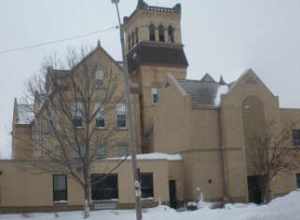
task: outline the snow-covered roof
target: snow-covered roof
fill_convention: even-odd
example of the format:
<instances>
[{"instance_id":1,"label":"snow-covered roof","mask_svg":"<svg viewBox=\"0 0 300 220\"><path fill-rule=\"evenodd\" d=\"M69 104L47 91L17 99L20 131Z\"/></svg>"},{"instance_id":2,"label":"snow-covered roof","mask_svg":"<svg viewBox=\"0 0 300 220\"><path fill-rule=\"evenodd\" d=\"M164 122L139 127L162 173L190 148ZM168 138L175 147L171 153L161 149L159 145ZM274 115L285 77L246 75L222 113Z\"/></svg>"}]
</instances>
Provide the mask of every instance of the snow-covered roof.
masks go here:
<instances>
[{"instance_id":1,"label":"snow-covered roof","mask_svg":"<svg viewBox=\"0 0 300 220\"><path fill-rule=\"evenodd\" d=\"M181 155L179 154L175 154L157 153L151 153L147 154L138 154L137 157L138 160L160 160L175 161L179 161L183 159ZM118 160L125 159L125 157L117 157L113 158L108 158L108 160ZM126 160L131 160L131 156L130 156L126 158L128 159Z\"/></svg>"},{"instance_id":2,"label":"snow-covered roof","mask_svg":"<svg viewBox=\"0 0 300 220\"><path fill-rule=\"evenodd\" d=\"M182 88L191 96L193 105L209 105L217 107L220 105L221 100L221 96L225 94L229 91L229 87L227 84L214 81L210 75L206 74L204 78L201 80L178 80L179 83Z\"/></svg>"},{"instance_id":3,"label":"snow-covered roof","mask_svg":"<svg viewBox=\"0 0 300 220\"><path fill-rule=\"evenodd\" d=\"M24 104L17 104L17 113L16 124L31 124L34 118L33 107L32 105Z\"/></svg>"}]
</instances>

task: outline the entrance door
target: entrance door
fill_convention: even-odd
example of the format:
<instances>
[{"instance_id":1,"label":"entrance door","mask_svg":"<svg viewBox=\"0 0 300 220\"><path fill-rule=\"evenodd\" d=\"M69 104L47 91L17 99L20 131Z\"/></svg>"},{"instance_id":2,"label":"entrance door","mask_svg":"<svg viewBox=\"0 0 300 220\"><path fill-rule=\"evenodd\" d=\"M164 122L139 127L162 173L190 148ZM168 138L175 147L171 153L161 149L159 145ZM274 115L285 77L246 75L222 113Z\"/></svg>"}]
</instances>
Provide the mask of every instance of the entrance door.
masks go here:
<instances>
[{"instance_id":1,"label":"entrance door","mask_svg":"<svg viewBox=\"0 0 300 220\"><path fill-rule=\"evenodd\" d=\"M248 188L249 202L255 203L257 204L261 204L262 202L262 193L260 185L261 177L259 176L248 176Z\"/></svg>"},{"instance_id":2,"label":"entrance door","mask_svg":"<svg viewBox=\"0 0 300 220\"><path fill-rule=\"evenodd\" d=\"M177 207L177 203L176 188L176 181L174 180L170 180L169 183L169 193L170 203L170 207L176 209Z\"/></svg>"}]
</instances>

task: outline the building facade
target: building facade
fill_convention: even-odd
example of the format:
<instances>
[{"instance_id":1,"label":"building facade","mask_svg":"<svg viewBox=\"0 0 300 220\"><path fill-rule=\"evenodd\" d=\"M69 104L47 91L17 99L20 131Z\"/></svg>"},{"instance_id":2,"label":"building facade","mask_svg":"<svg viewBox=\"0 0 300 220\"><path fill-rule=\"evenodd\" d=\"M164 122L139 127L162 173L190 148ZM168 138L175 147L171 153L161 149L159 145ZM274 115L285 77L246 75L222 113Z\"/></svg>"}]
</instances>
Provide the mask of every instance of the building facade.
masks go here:
<instances>
[{"instance_id":1,"label":"building facade","mask_svg":"<svg viewBox=\"0 0 300 220\"><path fill-rule=\"evenodd\" d=\"M186 80L188 63L184 50L181 34L181 7L178 3L172 9L148 5L143 0L139 0L136 10L128 17L124 18L127 57L129 66L131 85L131 94L134 105L138 151L138 164L141 174L143 205L149 206L164 202L174 207L182 202L197 200L201 192L207 201L221 201L228 200L236 202L254 201L256 180L258 173L252 170L250 164L251 159L248 152L251 147L249 137L252 132L262 132L270 121L274 122L279 130L290 123L295 123L290 138L290 147L295 148L300 147L300 109L286 109L280 107L279 100L259 78L252 69L246 70L235 82L227 83L222 78L217 81L207 74L200 80ZM61 173L42 173L38 170L28 169L27 162L39 158L42 154L39 149L41 139L45 134L41 133L44 103L38 97L33 105L19 104L16 99L14 106L12 141L13 159L1 161L0 190L0 207L1 211L68 209L76 209L83 205L83 194L78 185L72 178ZM129 158L102 183L92 187L91 197L95 208L132 207L134 203L133 181ZM115 135L111 145L106 147L105 154L93 167L91 178L99 178L118 163L117 158L124 155L124 149L128 152L128 131L126 125L122 128L121 116L114 107L99 124L115 129ZM118 94L123 94L122 73L122 65L114 60L102 47L98 46L80 62L79 66L83 64L90 66L100 67L102 71L116 76ZM300 187L300 170L280 175L272 183L272 195L277 196L285 194ZM78 66L70 70L49 70L48 75L57 74L63 79L76 70ZM105 132L102 128L96 132ZM99 80L95 75L95 83ZM51 88L51 83L46 87Z\"/></svg>"}]
</instances>

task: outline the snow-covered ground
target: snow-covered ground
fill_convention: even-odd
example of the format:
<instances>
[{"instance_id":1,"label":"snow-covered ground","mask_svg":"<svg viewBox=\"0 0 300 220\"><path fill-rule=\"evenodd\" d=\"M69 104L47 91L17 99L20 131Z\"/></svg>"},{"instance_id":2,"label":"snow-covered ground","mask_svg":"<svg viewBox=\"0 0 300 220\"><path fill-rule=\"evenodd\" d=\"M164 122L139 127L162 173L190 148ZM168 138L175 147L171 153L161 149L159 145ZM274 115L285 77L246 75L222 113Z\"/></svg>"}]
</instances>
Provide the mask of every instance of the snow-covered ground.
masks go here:
<instances>
[{"instance_id":1,"label":"snow-covered ground","mask_svg":"<svg viewBox=\"0 0 300 220\"><path fill-rule=\"evenodd\" d=\"M167 207L163 206L151 209L144 210L144 220L163 220L167 219L174 220L244 220L300 220L300 191L293 192L286 196L274 200L268 205L262 206L258 206L251 204L229 204L223 209L219 209L213 210L205 208L195 211L176 212L176 211ZM59 213L57 217L52 213L43 213L20 215L0 215L0 220L77 220L82 219L81 212L65 212L63 213ZM115 210L113 211L98 211L92 212L89 220L97 220L101 219L106 220L131 220L135 219L135 214L133 210Z\"/></svg>"}]
</instances>

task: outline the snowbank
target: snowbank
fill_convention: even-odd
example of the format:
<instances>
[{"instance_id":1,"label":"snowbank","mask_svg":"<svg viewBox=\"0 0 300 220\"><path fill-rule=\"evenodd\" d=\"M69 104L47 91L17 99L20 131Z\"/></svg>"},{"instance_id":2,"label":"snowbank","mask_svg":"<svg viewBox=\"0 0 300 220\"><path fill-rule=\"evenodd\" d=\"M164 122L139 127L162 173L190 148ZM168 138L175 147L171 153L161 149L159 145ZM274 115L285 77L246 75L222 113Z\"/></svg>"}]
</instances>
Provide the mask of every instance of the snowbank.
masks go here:
<instances>
[{"instance_id":1,"label":"snowbank","mask_svg":"<svg viewBox=\"0 0 300 220\"><path fill-rule=\"evenodd\" d=\"M213 210L206 208L195 211L177 212L169 207L163 206L151 209L143 209L144 220L163 220L167 219L178 220L232 220L300 220L300 191L293 192L286 196L274 200L268 205L262 206L258 206L251 204L233 204L227 205L225 209L217 209ZM81 220L82 218L81 212L68 212L58 213L58 217L51 213L29 214L25 216L19 215L0 215L0 220ZM98 211L92 212L89 220L96 220L100 219L111 220L131 220L135 219L135 212L132 210L114 210L112 211Z\"/></svg>"},{"instance_id":2,"label":"snowbank","mask_svg":"<svg viewBox=\"0 0 300 220\"><path fill-rule=\"evenodd\" d=\"M174 154L156 153L151 153L147 154L138 154L137 157L138 160L161 160L176 161L181 160L183 159L181 155L179 154ZM118 157L114 158L108 158L108 160L118 160L125 159L125 157L121 157L117 158ZM131 160L131 158L130 156L126 159Z\"/></svg>"}]
</instances>

